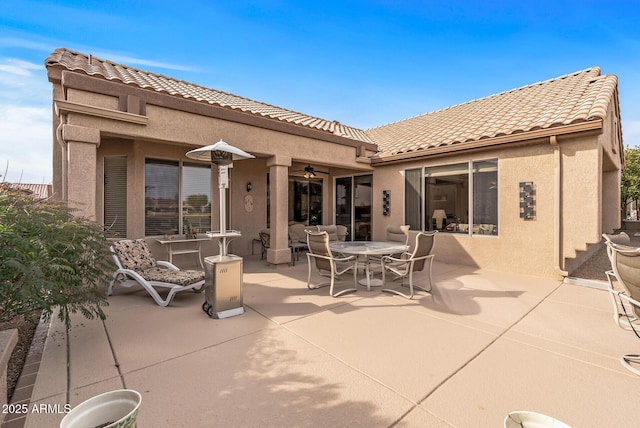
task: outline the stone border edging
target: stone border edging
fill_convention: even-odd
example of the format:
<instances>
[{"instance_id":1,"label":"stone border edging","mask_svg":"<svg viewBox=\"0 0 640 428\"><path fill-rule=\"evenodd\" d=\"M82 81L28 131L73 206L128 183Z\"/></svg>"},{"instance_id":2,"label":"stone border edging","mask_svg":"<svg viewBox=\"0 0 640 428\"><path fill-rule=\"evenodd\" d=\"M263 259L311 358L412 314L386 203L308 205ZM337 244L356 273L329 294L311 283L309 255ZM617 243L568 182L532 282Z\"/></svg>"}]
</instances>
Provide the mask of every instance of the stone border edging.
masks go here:
<instances>
[{"instance_id":1,"label":"stone border edging","mask_svg":"<svg viewBox=\"0 0 640 428\"><path fill-rule=\"evenodd\" d=\"M9 360L18 341L18 329L9 329L7 330L0 331L0 405L4 408L5 404L7 404L7 392L8 387L7 383L7 369ZM3 422L5 414L3 410L0 414L0 423Z\"/></svg>"},{"instance_id":2,"label":"stone border edging","mask_svg":"<svg viewBox=\"0 0 640 428\"><path fill-rule=\"evenodd\" d=\"M46 340L51 322L51 319L46 320L42 317L35 331L26 359L11 400L11 404L30 404L41 361ZM0 422L2 422L2 428L23 428L25 424L27 414L23 413L7 413L4 422L0 417ZM16 332L16 341L17 339L17 330Z\"/></svg>"}]
</instances>

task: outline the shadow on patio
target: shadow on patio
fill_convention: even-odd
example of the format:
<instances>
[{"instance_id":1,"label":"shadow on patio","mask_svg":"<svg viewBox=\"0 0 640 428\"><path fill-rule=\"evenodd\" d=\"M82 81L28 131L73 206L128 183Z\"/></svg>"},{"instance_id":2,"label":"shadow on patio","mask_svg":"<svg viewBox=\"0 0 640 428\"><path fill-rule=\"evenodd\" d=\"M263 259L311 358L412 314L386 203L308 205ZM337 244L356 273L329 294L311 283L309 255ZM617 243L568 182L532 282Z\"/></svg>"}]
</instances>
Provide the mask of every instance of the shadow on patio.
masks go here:
<instances>
[{"instance_id":1,"label":"shadow on patio","mask_svg":"<svg viewBox=\"0 0 640 428\"><path fill-rule=\"evenodd\" d=\"M418 426L441 427L500 426L508 411L531 410L551 415L575 427L633 426L640 416L635 395L628 393L640 387L640 380L620 366L619 356L638 348L637 339L615 326L611 319L609 298L605 291L569 285L554 280L434 263L434 293L418 292L413 301L361 287L357 293L332 299L326 289L306 290L307 265L303 260L294 267L269 267L258 256L244 258L244 314L223 320L209 319L201 309L203 294L180 293L169 308L159 308L145 292L119 288L111 298L106 322L79 320L66 340L57 321L52 323L32 401L49 404L70 402L73 406L98 393L125 387L137 390L144 396L139 417L140 427L211 426ZM57 426L63 414L29 414L26 427Z\"/></svg>"}]
</instances>

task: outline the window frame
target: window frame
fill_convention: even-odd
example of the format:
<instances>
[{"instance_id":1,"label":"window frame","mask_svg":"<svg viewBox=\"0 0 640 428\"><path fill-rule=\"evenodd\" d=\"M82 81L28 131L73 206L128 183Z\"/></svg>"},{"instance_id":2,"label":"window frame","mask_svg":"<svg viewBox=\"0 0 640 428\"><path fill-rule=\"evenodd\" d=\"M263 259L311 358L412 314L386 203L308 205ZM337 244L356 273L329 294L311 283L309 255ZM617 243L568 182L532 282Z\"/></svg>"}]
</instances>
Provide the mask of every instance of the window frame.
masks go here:
<instances>
[{"instance_id":1,"label":"window frame","mask_svg":"<svg viewBox=\"0 0 640 428\"><path fill-rule=\"evenodd\" d=\"M408 186L407 172L411 172L420 171L419 201L420 213L420 230L424 231L428 229L425 218L427 210L426 189L427 168L447 167L462 164L467 164L468 186L467 193L469 216L469 224L474 225L474 204L475 200L474 193L475 186L474 177L474 165L483 162L495 162L496 168L496 191L495 204L496 218L495 233L484 234L482 233L474 233L474 227L469 227L467 233L453 232L443 230L439 232L459 236L478 237L499 237L500 233L499 223L500 213L499 200L500 202L500 186L498 186L500 174L500 161L499 157L485 157L430 165L423 165L404 169L404 188L405 204L404 221L406 225L409 220L407 209L407 198Z\"/></svg>"},{"instance_id":2,"label":"window frame","mask_svg":"<svg viewBox=\"0 0 640 428\"><path fill-rule=\"evenodd\" d=\"M144 236L161 236L159 235L147 235L147 207L146 188L148 181L146 169L147 164L154 162L161 163L175 163L178 169L178 215L176 227L176 234L180 235L184 233L184 207L183 203L184 195L184 167L197 167L209 170L209 174L210 222L208 230L212 230L214 203L215 205L214 196L213 172L210 164L191 160L150 156L144 158L143 190L144 188L143 209L143 224Z\"/></svg>"}]
</instances>

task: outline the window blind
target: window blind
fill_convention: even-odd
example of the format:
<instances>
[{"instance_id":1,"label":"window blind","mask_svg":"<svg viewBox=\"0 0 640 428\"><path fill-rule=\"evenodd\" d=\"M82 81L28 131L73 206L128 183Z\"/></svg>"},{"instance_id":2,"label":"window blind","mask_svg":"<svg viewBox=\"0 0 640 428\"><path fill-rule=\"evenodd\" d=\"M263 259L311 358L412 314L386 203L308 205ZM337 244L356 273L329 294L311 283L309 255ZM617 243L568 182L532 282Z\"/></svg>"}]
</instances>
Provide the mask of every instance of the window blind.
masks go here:
<instances>
[{"instance_id":1,"label":"window blind","mask_svg":"<svg viewBox=\"0 0 640 428\"><path fill-rule=\"evenodd\" d=\"M127 237L127 156L104 157L104 225L109 234L115 237Z\"/></svg>"}]
</instances>

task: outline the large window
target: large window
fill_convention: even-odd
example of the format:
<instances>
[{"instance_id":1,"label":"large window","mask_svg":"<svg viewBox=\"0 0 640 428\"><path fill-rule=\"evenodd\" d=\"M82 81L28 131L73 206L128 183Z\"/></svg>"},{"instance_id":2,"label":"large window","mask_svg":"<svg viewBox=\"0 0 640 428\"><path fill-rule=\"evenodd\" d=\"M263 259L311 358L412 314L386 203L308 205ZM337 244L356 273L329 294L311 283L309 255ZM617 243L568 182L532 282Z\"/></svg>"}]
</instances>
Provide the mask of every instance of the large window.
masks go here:
<instances>
[{"instance_id":1,"label":"large window","mask_svg":"<svg viewBox=\"0 0 640 428\"><path fill-rule=\"evenodd\" d=\"M427 230L434 230L465 233L468 229L469 219L469 182L468 163L457 164L425 168L425 225ZM465 231L464 224L468 225Z\"/></svg>"},{"instance_id":2,"label":"large window","mask_svg":"<svg viewBox=\"0 0 640 428\"><path fill-rule=\"evenodd\" d=\"M197 232L203 232L211 230L211 170L208 165L186 164L182 165L177 161L171 161L147 159L145 166L145 236L168 234L178 234L183 233L190 228Z\"/></svg>"},{"instance_id":3,"label":"large window","mask_svg":"<svg viewBox=\"0 0 640 428\"><path fill-rule=\"evenodd\" d=\"M442 232L466 234L498 235L498 204L497 185L498 163L496 159L429 167L405 171L405 221L412 229L437 230Z\"/></svg>"},{"instance_id":4,"label":"large window","mask_svg":"<svg viewBox=\"0 0 640 428\"><path fill-rule=\"evenodd\" d=\"M205 232L211 230L211 170L209 166L195 165L184 164L182 170L182 224L188 228L197 232Z\"/></svg>"},{"instance_id":5,"label":"large window","mask_svg":"<svg viewBox=\"0 0 640 428\"><path fill-rule=\"evenodd\" d=\"M472 162L473 186L473 211L474 227L471 232L475 233L497 235L498 231L498 194L497 190L498 172L498 164L497 160Z\"/></svg>"}]
</instances>

